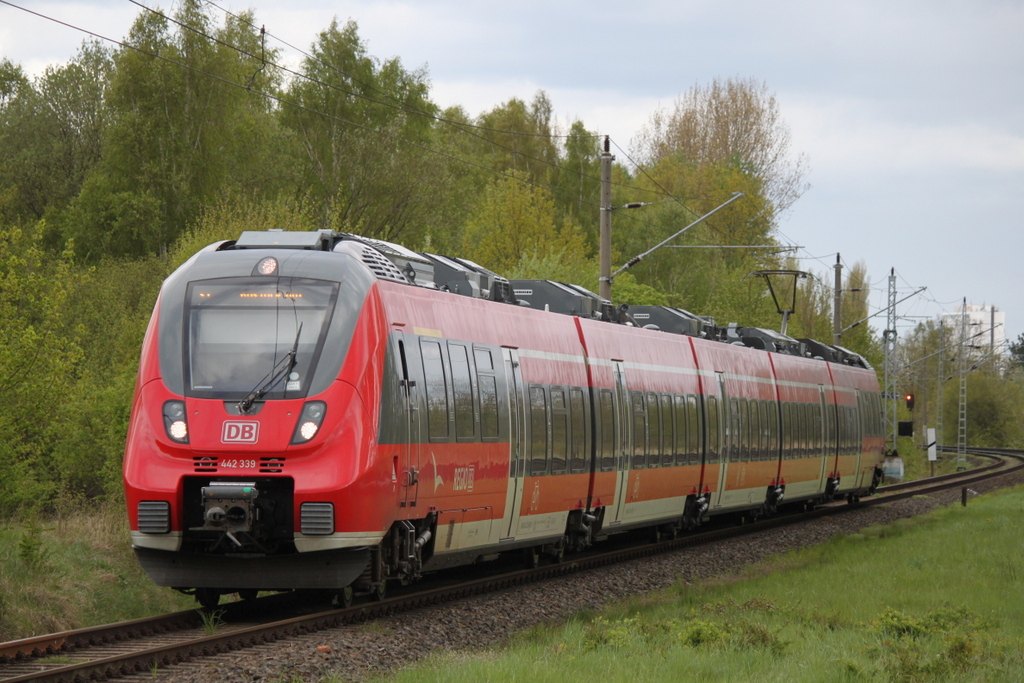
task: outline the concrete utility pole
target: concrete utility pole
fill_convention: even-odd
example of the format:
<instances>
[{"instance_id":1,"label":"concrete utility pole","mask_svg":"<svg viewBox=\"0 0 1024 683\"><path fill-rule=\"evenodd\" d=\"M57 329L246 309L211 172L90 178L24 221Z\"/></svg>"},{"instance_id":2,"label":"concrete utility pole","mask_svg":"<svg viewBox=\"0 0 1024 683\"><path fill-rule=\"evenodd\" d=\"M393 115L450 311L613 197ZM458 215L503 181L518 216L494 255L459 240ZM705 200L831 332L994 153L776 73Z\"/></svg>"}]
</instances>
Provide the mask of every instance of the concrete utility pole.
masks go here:
<instances>
[{"instance_id":1,"label":"concrete utility pole","mask_svg":"<svg viewBox=\"0 0 1024 683\"><path fill-rule=\"evenodd\" d=\"M600 200L600 223L599 246L600 271L599 284L599 294L603 299L611 300L612 281L611 276L611 217L612 213L611 194L611 179L612 163L615 158L610 152L610 137L605 135L603 151L600 157L600 175L601 179Z\"/></svg>"},{"instance_id":2,"label":"concrete utility pole","mask_svg":"<svg viewBox=\"0 0 1024 683\"><path fill-rule=\"evenodd\" d=\"M965 297L962 304L960 330L959 370L960 374L958 430L957 461L957 471L966 470L967 466L966 452L967 438L967 384L968 362L967 354L969 346L967 342L968 316Z\"/></svg>"},{"instance_id":3,"label":"concrete utility pole","mask_svg":"<svg viewBox=\"0 0 1024 683\"><path fill-rule=\"evenodd\" d=\"M889 279L889 286L887 328L883 334L885 389L887 437L889 447L888 454L897 455L897 410L898 400L896 390L897 369L895 356L897 339L896 322L896 278L893 267Z\"/></svg>"},{"instance_id":4,"label":"concrete utility pole","mask_svg":"<svg viewBox=\"0 0 1024 683\"><path fill-rule=\"evenodd\" d=\"M842 337L841 316L841 305L842 279L841 270L842 268L840 254L837 252L836 263L834 267L835 275L834 288L833 345L839 345Z\"/></svg>"},{"instance_id":5,"label":"concrete utility pole","mask_svg":"<svg viewBox=\"0 0 1024 683\"><path fill-rule=\"evenodd\" d=\"M937 390L936 439L937 446L941 449L943 441L944 383L944 356L948 352L945 346L945 330L943 318L939 316L939 341Z\"/></svg>"}]
</instances>

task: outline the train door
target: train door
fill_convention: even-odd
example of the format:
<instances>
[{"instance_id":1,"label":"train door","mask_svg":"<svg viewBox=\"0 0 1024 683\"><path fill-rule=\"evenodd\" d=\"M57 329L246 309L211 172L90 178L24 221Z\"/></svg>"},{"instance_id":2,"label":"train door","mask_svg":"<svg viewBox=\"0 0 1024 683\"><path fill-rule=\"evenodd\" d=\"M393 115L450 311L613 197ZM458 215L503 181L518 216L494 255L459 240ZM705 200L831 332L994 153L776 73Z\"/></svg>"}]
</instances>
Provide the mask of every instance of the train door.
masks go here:
<instances>
[{"instance_id":1,"label":"train door","mask_svg":"<svg viewBox=\"0 0 1024 683\"><path fill-rule=\"evenodd\" d=\"M722 507L727 479L727 470L732 450L732 423L729 403L723 372L716 372L716 382L708 387L710 391L705 395L708 437L707 442L705 472L717 477L717 481L706 475L705 484L713 493L710 505L711 509Z\"/></svg>"},{"instance_id":2,"label":"train door","mask_svg":"<svg viewBox=\"0 0 1024 683\"><path fill-rule=\"evenodd\" d=\"M619 361L612 361L615 381L614 401L616 426L615 432L616 438L615 450L618 455L616 490L614 500L614 509L609 516L606 512L606 519L610 519L610 525L618 525L623 521L629 483L631 455L632 450L631 446L632 404L628 393L623 362Z\"/></svg>"},{"instance_id":3,"label":"train door","mask_svg":"<svg viewBox=\"0 0 1024 683\"><path fill-rule=\"evenodd\" d=\"M509 481L506 496L505 510L501 527L503 538L513 539L517 532L528 460L525 456L525 396L517 350L510 348L502 348L503 365L505 370L505 384L507 388L507 404L509 408L509 439L510 443L509 458Z\"/></svg>"},{"instance_id":4,"label":"train door","mask_svg":"<svg viewBox=\"0 0 1024 683\"><path fill-rule=\"evenodd\" d=\"M404 433L402 440L401 461L395 469L398 480L399 503L401 507L415 507L418 495L421 446L423 440L420 430L420 394L421 388L418 382L410 377L410 360L407 356L407 340L412 344L411 348L416 348L415 338L404 335L398 341L402 378L400 382L403 405Z\"/></svg>"},{"instance_id":5,"label":"train door","mask_svg":"<svg viewBox=\"0 0 1024 683\"><path fill-rule=\"evenodd\" d=\"M818 440L816 446L820 444L820 450L823 461L819 486L819 491L826 491L829 479L836 470L837 466L836 419L836 405L828 401L828 397L824 385L819 385L819 408L815 413L821 417L815 420L814 438Z\"/></svg>"}]
</instances>

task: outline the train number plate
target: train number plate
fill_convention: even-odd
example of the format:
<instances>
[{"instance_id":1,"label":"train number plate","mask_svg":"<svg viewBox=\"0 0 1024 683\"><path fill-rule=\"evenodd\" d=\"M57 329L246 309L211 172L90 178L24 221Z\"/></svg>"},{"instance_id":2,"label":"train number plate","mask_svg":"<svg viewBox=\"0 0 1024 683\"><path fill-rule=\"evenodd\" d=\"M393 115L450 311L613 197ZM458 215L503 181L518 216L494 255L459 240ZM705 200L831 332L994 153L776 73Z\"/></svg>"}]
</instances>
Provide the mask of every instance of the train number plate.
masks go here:
<instances>
[{"instance_id":1,"label":"train number plate","mask_svg":"<svg viewBox=\"0 0 1024 683\"><path fill-rule=\"evenodd\" d=\"M244 460L222 460L219 464L221 468L241 468L254 469L258 466L256 460Z\"/></svg>"}]
</instances>

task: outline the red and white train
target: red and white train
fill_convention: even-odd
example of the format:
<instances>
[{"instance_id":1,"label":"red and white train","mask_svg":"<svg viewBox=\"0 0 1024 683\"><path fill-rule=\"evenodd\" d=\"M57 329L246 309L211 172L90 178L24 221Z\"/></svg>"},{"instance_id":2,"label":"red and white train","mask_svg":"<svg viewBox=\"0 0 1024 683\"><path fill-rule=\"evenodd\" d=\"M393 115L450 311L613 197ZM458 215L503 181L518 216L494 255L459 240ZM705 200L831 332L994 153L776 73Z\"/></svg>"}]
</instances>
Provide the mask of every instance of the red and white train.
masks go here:
<instances>
[{"instance_id":1,"label":"red and white train","mask_svg":"<svg viewBox=\"0 0 1024 683\"><path fill-rule=\"evenodd\" d=\"M267 231L208 246L165 281L145 337L124 460L126 495L135 553L155 583L191 592L209 606L223 593L294 589L337 590L348 600L354 587L381 598L389 581L413 581L425 570L468 563L499 553L522 552L528 563L585 547L611 533L644 527L672 533L725 513L761 514L786 504L868 495L879 482L884 440L877 376L857 354L752 328L720 328L677 309L638 307L622 312L582 288L544 281L509 282L467 261L414 253L396 245L338 233Z\"/></svg>"}]
</instances>

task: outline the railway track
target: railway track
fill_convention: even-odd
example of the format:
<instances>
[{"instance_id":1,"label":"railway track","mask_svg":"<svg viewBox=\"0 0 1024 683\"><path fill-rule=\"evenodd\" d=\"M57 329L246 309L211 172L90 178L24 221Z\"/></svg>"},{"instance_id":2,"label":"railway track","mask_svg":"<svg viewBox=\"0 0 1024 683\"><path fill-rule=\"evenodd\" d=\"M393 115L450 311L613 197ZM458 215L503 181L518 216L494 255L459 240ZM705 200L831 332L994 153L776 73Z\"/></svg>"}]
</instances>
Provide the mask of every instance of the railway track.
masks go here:
<instances>
[{"instance_id":1,"label":"railway track","mask_svg":"<svg viewBox=\"0 0 1024 683\"><path fill-rule=\"evenodd\" d=\"M173 664L347 624L375 619L403 611L678 549L706 544L758 531L799 523L814 518L970 484L1024 468L1024 456L1021 452L998 449L972 449L972 453L993 458L994 463L962 473L880 488L876 496L853 504L833 503L805 513L774 517L763 521L596 553L533 569L512 571L442 586L408 592L380 602L368 602L345 609L317 609L312 604L299 606L290 593L224 605L215 619L198 610L49 635L0 644L0 683L19 681L76 681L105 679L165 668Z\"/></svg>"}]
</instances>

